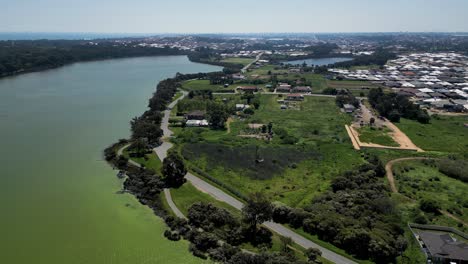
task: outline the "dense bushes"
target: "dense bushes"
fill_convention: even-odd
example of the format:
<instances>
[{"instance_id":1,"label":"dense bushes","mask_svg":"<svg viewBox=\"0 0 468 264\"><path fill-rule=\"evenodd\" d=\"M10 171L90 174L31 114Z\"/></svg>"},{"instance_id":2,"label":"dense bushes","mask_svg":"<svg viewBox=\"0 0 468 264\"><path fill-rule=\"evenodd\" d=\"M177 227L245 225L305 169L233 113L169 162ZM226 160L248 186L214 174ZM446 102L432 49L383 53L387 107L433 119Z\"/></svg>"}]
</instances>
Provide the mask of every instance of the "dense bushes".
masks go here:
<instances>
[{"instance_id":1,"label":"dense bushes","mask_svg":"<svg viewBox=\"0 0 468 264\"><path fill-rule=\"evenodd\" d=\"M379 113L381 115L388 118L391 122L399 122L401 116L402 117L419 121L421 123L429 123L430 118L426 111L421 109L418 105L413 104L407 97L399 95L395 93L384 93L381 88L374 89L370 89L368 97L369 102Z\"/></svg>"},{"instance_id":2,"label":"dense bushes","mask_svg":"<svg viewBox=\"0 0 468 264\"><path fill-rule=\"evenodd\" d=\"M222 144L204 143L189 143L183 145L182 152L185 159L193 161L203 158L207 159L207 167L202 169L210 170L221 167L226 169L235 171L243 175L258 179L269 179L281 173L286 169L307 159L312 159L319 160L322 158L320 154L313 150L305 150L301 147L287 146L264 146L256 148L254 145L249 145L230 147ZM258 162L259 157L263 162Z\"/></svg>"},{"instance_id":3,"label":"dense bushes","mask_svg":"<svg viewBox=\"0 0 468 264\"><path fill-rule=\"evenodd\" d=\"M273 211L273 219L280 223L288 223L297 228L302 227L305 231L333 244L362 259L370 259L378 263L391 263L406 245L403 235L403 230L399 225L400 221L393 203L389 197L387 189L378 178L384 176L384 170L380 161L374 157L368 157L369 163L355 170L344 173L342 177L338 177L332 181L332 190L316 198L305 210L295 209L284 206L276 206Z\"/></svg>"},{"instance_id":4,"label":"dense bushes","mask_svg":"<svg viewBox=\"0 0 468 264\"><path fill-rule=\"evenodd\" d=\"M437 165L440 172L452 178L460 180L464 182L468 182L468 161L459 159L455 160L449 159L445 159L437 161Z\"/></svg>"}]
</instances>

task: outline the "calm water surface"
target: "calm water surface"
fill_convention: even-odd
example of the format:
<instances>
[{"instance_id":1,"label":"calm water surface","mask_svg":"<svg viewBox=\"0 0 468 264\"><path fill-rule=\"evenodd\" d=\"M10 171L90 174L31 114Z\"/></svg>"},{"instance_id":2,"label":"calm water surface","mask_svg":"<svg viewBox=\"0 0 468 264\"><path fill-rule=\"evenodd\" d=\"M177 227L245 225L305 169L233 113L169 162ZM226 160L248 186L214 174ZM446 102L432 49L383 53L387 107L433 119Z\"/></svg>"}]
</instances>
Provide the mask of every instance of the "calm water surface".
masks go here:
<instances>
[{"instance_id":1,"label":"calm water surface","mask_svg":"<svg viewBox=\"0 0 468 264\"><path fill-rule=\"evenodd\" d=\"M333 64L339 62L347 61L352 60L352 58L346 57L333 57L329 58L325 58L307 59L301 60L289 61L286 63L295 65L298 64L303 64L305 61L307 65L314 65L319 66Z\"/></svg>"},{"instance_id":2,"label":"calm water surface","mask_svg":"<svg viewBox=\"0 0 468 264\"><path fill-rule=\"evenodd\" d=\"M190 255L184 242L171 242L163 238L164 224L147 208L141 205L129 194L116 194L123 183L115 177L116 173L102 159L102 150L115 141L129 136L129 120L146 110L147 101L155 89L157 82L164 78L171 77L177 72L189 73L215 71L221 68L212 66L192 63L184 56L170 56L166 57L137 58L75 64L54 70L28 74L0 80L0 202L1 206L0 229L0 263L197 263L201 261Z\"/></svg>"}]
</instances>

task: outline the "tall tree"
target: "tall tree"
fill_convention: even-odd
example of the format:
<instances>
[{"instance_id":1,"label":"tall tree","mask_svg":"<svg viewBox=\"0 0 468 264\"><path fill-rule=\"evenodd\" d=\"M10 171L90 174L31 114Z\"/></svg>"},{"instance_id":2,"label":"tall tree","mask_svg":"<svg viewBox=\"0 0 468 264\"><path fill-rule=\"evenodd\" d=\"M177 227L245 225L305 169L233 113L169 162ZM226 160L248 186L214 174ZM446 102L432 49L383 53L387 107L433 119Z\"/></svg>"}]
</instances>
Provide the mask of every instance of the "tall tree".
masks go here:
<instances>
[{"instance_id":1,"label":"tall tree","mask_svg":"<svg viewBox=\"0 0 468 264\"><path fill-rule=\"evenodd\" d=\"M170 152L168 156L164 159L163 164L162 173L164 177L167 187L180 187L186 181L185 177L187 170L183 161L181 157L175 152Z\"/></svg>"},{"instance_id":2,"label":"tall tree","mask_svg":"<svg viewBox=\"0 0 468 264\"><path fill-rule=\"evenodd\" d=\"M253 228L256 228L257 224L259 224L272 219L273 207L271 203L263 194L259 193L255 193L250 195L246 205L242 209L243 221Z\"/></svg>"}]
</instances>

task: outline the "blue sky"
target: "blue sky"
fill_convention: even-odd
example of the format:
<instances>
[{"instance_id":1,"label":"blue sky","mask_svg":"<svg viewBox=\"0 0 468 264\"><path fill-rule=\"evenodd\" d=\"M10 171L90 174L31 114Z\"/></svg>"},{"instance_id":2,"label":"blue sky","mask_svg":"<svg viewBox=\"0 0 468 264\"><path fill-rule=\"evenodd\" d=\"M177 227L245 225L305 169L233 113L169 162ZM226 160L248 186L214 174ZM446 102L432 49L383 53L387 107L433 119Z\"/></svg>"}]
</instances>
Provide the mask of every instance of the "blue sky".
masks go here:
<instances>
[{"instance_id":1,"label":"blue sky","mask_svg":"<svg viewBox=\"0 0 468 264\"><path fill-rule=\"evenodd\" d=\"M129 33L205 33L234 32L238 33L261 32L387 32L410 31L426 32L433 31L468 31L468 0L292 0L238 0L234 1L208 0L172 0L168 1L154 0L7 0L0 0L0 32L84 32Z\"/></svg>"}]
</instances>

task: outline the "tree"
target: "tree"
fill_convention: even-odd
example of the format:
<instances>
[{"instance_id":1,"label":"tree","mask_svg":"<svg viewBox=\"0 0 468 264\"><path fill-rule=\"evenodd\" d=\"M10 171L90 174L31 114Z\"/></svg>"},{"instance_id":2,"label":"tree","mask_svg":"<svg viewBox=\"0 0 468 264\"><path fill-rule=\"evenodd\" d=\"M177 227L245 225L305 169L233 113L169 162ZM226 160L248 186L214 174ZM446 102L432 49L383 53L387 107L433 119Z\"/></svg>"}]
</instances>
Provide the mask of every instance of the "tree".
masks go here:
<instances>
[{"instance_id":1,"label":"tree","mask_svg":"<svg viewBox=\"0 0 468 264\"><path fill-rule=\"evenodd\" d=\"M420 203L420 209L425 212L434 213L439 213L439 211L441 208L439 202L433 199L422 199Z\"/></svg>"},{"instance_id":2,"label":"tree","mask_svg":"<svg viewBox=\"0 0 468 264\"><path fill-rule=\"evenodd\" d=\"M388 114L388 116L389 120L393 122L399 122L401 115L398 111L399 110L394 110L392 111Z\"/></svg>"},{"instance_id":3,"label":"tree","mask_svg":"<svg viewBox=\"0 0 468 264\"><path fill-rule=\"evenodd\" d=\"M314 262L316 261L318 257L322 255L322 253L319 249L315 248L308 248L305 253L307 257L309 262Z\"/></svg>"},{"instance_id":4,"label":"tree","mask_svg":"<svg viewBox=\"0 0 468 264\"><path fill-rule=\"evenodd\" d=\"M144 139L140 138L139 138L135 140L129 148L131 150L135 153L137 157L143 157L147 152L149 148L148 147L147 143Z\"/></svg>"},{"instance_id":5,"label":"tree","mask_svg":"<svg viewBox=\"0 0 468 264\"><path fill-rule=\"evenodd\" d=\"M170 187L180 187L186 180L184 178L187 172L185 165L181 157L175 152L170 152L168 156L164 159L163 164L162 173L164 177L166 184Z\"/></svg>"},{"instance_id":6,"label":"tree","mask_svg":"<svg viewBox=\"0 0 468 264\"><path fill-rule=\"evenodd\" d=\"M229 113L225 105L220 103L214 102L213 102L208 105L208 110L207 112L211 126L215 128L224 128L225 123L229 117Z\"/></svg>"},{"instance_id":7,"label":"tree","mask_svg":"<svg viewBox=\"0 0 468 264\"><path fill-rule=\"evenodd\" d=\"M273 124L274 123L270 122L268 124L268 133L271 134L272 134L272 130Z\"/></svg>"},{"instance_id":8,"label":"tree","mask_svg":"<svg viewBox=\"0 0 468 264\"><path fill-rule=\"evenodd\" d=\"M259 224L272 219L273 206L270 202L263 194L259 193L255 193L250 195L246 205L242 209L243 222L247 223L250 227L256 228L257 224Z\"/></svg>"},{"instance_id":9,"label":"tree","mask_svg":"<svg viewBox=\"0 0 468 264\"><path fill-rule=\"evenodd\" d=\"M281 252L288 254L291 252L291 248L290 247L293 243L292 239L290 237L286 237L282 236L280 237L281 247Z\"/></svg>"}]
</instances>

